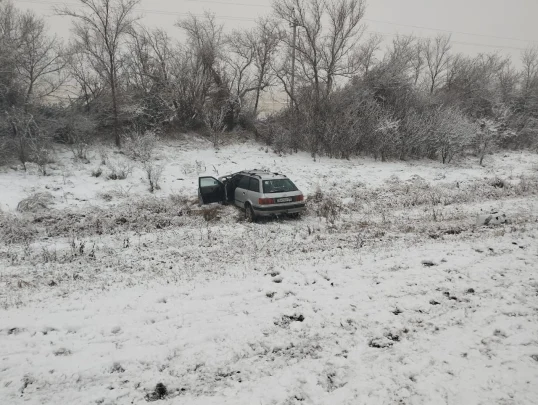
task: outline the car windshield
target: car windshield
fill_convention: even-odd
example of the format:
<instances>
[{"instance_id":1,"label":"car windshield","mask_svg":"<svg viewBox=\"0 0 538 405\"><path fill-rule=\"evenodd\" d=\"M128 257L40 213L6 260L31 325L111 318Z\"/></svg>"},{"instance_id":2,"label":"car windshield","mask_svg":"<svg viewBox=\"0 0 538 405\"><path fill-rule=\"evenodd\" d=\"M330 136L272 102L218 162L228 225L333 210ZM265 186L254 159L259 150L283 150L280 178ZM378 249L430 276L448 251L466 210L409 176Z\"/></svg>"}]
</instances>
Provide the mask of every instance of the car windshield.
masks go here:
<instances>
[{"instance_id":1,"label":"car windshield","mask_svg":"<svg viewBox=\"0 0 538 405\"><path fill-rule=\"evenodd\" d=\"M289 192L298 190L292 181L288 179L275 179L271 180L263 180L263 192L267 194L268 193L272 193Z\"/></svg>"}]
</instances>

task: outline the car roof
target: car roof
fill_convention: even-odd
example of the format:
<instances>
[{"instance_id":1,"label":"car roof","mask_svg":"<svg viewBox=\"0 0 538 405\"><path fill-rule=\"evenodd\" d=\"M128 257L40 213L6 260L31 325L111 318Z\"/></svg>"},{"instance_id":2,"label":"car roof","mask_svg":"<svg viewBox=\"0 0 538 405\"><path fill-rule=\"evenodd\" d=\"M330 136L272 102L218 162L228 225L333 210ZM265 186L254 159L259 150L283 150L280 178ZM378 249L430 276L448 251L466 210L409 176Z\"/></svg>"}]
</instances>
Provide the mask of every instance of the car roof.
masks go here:
<instances>
[{"instance_id":1,"label":"car roof","mask_svg":"<svg viewBox=\"0 0 538 405\"><path fill-rule=\"evenodd\" d=\"M239 172L235 174L249 175L255 177L256 177L267 180L268 179L285 179L288 177L284 175L279 173L267 171L267 170L254 169L252 170L244 170L240 172Z\"/></svg>"}]
</instances>

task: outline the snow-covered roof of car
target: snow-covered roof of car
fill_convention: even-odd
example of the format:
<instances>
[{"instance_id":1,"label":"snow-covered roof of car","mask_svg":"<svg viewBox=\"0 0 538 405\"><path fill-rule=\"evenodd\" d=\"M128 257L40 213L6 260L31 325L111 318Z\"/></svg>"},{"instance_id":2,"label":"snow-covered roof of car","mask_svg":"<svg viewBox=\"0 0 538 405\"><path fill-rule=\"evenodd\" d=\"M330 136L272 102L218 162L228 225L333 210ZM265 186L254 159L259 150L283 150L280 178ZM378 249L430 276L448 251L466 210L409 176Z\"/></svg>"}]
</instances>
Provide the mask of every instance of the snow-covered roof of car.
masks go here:
<instances>
[{"instance_id":1,"label":"snow-covered roof of car","mask_svg":"<svg viewBox=\"0 0 538 405\"><path fill-rule=\"evenodd\" d=\"M279 178L283 179L284 178L288 178L284 175L279 173L262 170L258 169L254 169L252 170L244 170L239 173L242 173L257 176L263 179L270 179Z\"/></svg>"}]
</instances>

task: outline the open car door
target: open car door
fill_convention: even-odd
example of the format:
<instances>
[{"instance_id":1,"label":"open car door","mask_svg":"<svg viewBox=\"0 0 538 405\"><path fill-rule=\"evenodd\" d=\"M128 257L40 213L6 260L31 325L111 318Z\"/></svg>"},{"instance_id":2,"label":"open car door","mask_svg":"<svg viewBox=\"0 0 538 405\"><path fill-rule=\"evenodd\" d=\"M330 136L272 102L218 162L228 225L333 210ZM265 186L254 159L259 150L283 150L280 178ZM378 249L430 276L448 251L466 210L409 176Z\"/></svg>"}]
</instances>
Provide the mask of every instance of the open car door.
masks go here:
<instances>
[{"instance_id":1,"label":"open car door","mask_svg":"<svg viewBox=\"0 0 538 405\"><path fill-rule=\"evenodd\" d=\"M198 192L200 204L207 204L219 202L224 202L225 198L225 188L223 183L213 177L199 177L199 187Z\"/></svg>"}]
</instances>

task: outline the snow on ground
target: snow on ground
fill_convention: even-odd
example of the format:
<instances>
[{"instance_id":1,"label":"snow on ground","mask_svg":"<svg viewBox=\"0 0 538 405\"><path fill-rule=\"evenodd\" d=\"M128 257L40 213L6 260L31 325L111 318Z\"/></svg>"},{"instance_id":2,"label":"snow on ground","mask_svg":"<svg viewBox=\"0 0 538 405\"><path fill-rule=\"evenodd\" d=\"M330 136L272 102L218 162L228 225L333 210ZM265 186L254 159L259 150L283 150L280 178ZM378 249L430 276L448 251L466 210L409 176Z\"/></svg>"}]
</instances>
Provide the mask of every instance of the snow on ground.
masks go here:
<instances>
[{"instance_id":1,"label":"snow on ground","mask_svg":"<svg viewBox=\"0 0 538 405\"><path fill-rule=\"evenodd\" d=\"M168 141L156 151L157 164L165 166L160 182L161 190L156 192L157 197L175 194L196 196L199 175L220 176L246 169L267 169L287 174L306 195L314 193L317 187L343 198L348 197L357 186L378 186L395 176L403 181L418 175L428 182L462 182L479 178L491 178L498 176L504 179L514 178L522 174L537 173L538 155L525 152L511 152L490 156L485 161L485 167L479 166L476 158L464 160L453 165L444 165L435 161L403 162L392 161L381 164L370 158L355 158L348 160L317 158L315 162L308 153L301 152L296 154L280 156L273 153L270 149L248 141L221 147L216 151L209 142L196 138L189 137L181 141ZM132 174L124 180L107 180L106 176L111 170L101 163L101 156L96 148L90 152L90 163L75 161L70 151L66 149L57 151L57 164L50 165L47 176L39 176L37 168L30 167L28 172L6 168L0 174L0 210L14 210L20 200L36 192L50 192L55 198L56 207L95 205L106 205L109 199L104 197L148 195L148 186L145 174L140 166L118 153L109 153L107 159L112 166L132 166ZM103 174L97 178L91 176L91 172L101 167Z\"/></svg>"},{"instance_id":2,"label":"snow on ground","mask_svg":"<svg viewBox=\"0 0 538 405\"><path fill-rule=\"evenodd\" d=\"M491 156L485 169L468 160L449 167L432 162L377 162L367 159L314 161L305 154L279 157L254 144L230 145L217 152L192 140L162 147L158 153L167 164L160 197L172 194L195 196L198 171L222 174L246 168L265 167L286 173L309 195L318 185L327 194L342 198L342 214L331 222L311 211L301 220L268 220L255 225L239 221L235 207L223 207L220 220L207 222L201 217L179 217L174 226L149 232L127 230L116 233L61 236L40 235L35 241L0 247L0 404L30 403L141 404L153 399L156 383L163 383L169 391L161 403L188 404L535 404L538 397L538 215L538 199L531 189L514 194L493 189L491 197L464 199L449 204L405 206L394 185L420 177L430 184L448 184L498 176L508 180L533 173L537 155L520 153ZM9 170L0 176L3 208L11 211L29 192L49 190L55 197L55 208L68 208L85 213L91 203L112 210L149 193L141 171L119 182L89 176L95 165L74 163L65 152L51 176L40 176ZM475 214L494 208L508 213L510 223L492 227L475 226ZM378 198L361 202L361 192L378 187ZM118 191L109 202L96 195L113 192L119 186L129 190L127 196Z\"/></svg>"}]
</instances>

